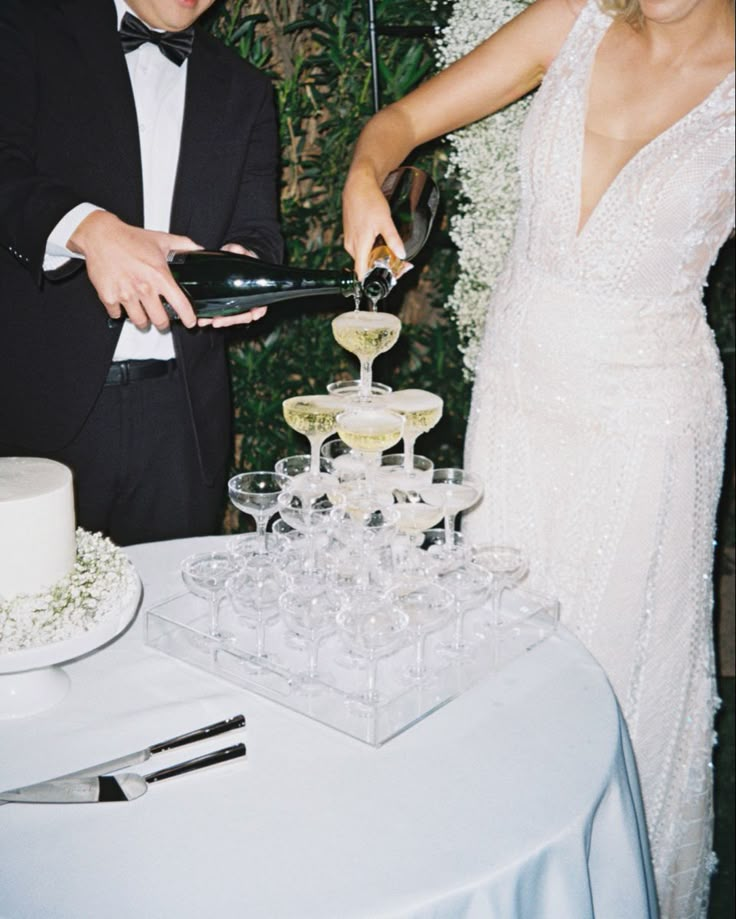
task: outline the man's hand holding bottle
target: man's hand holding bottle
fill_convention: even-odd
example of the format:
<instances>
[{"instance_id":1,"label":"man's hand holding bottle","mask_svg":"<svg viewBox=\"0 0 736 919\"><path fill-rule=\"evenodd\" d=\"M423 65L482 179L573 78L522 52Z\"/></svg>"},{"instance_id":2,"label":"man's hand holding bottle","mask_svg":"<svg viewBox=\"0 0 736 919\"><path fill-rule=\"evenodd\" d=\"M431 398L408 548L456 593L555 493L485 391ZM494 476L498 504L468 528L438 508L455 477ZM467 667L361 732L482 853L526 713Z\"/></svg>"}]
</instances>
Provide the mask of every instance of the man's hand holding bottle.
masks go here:
<instances>
[{"instance_id":1,"label":"man's hand holding bottle","mask_svg":"<svg viewBox=\"0 0 736 919\"><path fill-rule=\"evenodd\" d=\"M111 213L103 210L95 210L82 221L68 241L68 249L85 257L88 276L109 316L113 319L128 318L138 329L146 329L150 324L163 331L169 327L170 319L164 308L163 301L170 305L186 327L213 325L219 327L250 323L266 314L266 307L260 307L234 316L198 319L190 302L172 276L167 259L170 251L196 251L204 248L188 237L140 228L127 224ZM222 250L256 257L253 252L236 243L227 243Z\"/></svg>"}]
</instances>

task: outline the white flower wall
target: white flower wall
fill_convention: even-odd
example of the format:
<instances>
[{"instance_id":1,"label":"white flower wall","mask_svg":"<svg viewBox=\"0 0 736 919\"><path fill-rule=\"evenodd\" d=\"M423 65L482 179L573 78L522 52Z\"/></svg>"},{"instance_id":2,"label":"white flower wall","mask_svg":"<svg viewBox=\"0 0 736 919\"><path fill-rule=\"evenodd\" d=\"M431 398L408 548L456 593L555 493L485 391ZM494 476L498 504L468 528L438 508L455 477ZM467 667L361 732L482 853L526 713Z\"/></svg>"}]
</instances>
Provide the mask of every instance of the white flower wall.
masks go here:
<instances>
[{"instance_id":1,"label":"white flower wall","mask_svg":"<svg viewBox=\"0 0 736 919\"><path fill-rule=\"evenodd\" d=\"M483 332L489 298L510 244L515 224L518 199L517 153L520 130L529 102L528 97L491 116L449 136L449 167L459 180L461 195L458 211L450 224L450 235L458 250L459 274L457 282L446 305L457 323L466 375L472 377ZM438 64L443 68L468 52L529 4L527 0L456 0L447 26L440 36L437 51Z\"/></svg>"}]
</instances>

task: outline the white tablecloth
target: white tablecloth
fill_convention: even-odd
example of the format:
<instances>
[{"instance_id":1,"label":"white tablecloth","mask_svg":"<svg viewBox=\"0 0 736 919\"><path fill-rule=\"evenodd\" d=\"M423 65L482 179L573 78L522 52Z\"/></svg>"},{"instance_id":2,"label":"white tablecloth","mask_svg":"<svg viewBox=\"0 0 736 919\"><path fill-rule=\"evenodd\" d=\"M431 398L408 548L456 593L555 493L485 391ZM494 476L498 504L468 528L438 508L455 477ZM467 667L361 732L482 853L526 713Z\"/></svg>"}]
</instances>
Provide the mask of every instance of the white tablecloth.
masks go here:
<instances>
[{"instance_id":1,"label":"white tablecloth","mask_svg":"<svg viewBox=\"0 0 736 919\"><path fill-rule=\"evenodd\" d=\"M128 632L104 648L65 666L73 685L58 706L38 716L0 722L0 788L17 787L134 750L243 711L247 729L157 757L136 770L143 773L244 739L248 758L156 785L135 802L88 805L10 805L0 808L0 918L8 919L162 919L228 915L253 919L367 919L634 919L656 915L638 786L630 748L613 694L600 668L571 636L561 632L378 750L144 646L145 610L181 588L177 565L189 552L211 547L216 538L136 546L128 550L145 586L140 613Z\"/></svg>"}]
</instances>

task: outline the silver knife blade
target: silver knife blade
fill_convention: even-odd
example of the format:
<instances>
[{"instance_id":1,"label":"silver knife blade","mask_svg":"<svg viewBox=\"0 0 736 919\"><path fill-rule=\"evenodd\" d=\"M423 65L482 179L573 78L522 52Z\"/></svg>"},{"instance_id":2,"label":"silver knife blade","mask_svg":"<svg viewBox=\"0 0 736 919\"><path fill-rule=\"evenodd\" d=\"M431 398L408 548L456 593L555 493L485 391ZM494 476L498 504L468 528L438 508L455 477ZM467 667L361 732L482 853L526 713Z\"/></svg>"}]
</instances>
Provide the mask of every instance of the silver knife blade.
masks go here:
<instances>
[{"instance_id":1,"label":"silver knife blade","mask_svg":"<svg viewBox=\"0 0 736 919\"><path fill-rule=\"evenodd\" d=\"M134 773L123 773L119 775L83 776L55 780L10 790L0 793L0 803L100 803L135 800L145 794L149 785L180 775L246 755L245 745L241 743L159 770L144 777Z\"/></svg>"},{"instance_id":2,"label":"silver knife blade","mask_svg":"<svg viewBox=\"0 0 736 919\"><path fill-rule=\"evenodd\" d=\"M6 803L90 803L133 800L144 794L148 789L148 784L144 778L134 773L124 773L117 776L80 777L67 780L57 780L3 792L0 799Z\"/></svg>"}]
</instances>

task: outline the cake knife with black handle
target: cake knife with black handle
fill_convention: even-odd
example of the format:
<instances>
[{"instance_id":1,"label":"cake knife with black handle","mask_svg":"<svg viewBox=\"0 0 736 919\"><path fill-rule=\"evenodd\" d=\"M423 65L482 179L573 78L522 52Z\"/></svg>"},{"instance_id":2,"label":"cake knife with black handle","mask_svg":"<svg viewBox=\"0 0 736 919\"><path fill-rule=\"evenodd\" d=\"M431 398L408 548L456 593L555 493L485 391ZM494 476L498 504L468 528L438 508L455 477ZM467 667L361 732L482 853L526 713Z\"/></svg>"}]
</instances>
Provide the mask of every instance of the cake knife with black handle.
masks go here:
<instances>
[{"instance_id":1,"label":"cake knife with black handle","mask_svg":"<svg viewBox=\"0 0 736 919\"><path fill-rule=\"evenodd\" d=\"M44 782L36 784L45 786L50 783L89 776L99 776L145 762L153 755L187 745L237 729L244 727L246 722L243 714L232 717L151 745L143 749L52 778ZM4 799L5 793L0 792L0 806L8 801ZM24 786L25 791L34 786Z\"/></svg>"},{"instance_id":2,"label":"cake knife with black handle","mask_svg":"<svg viewBox=\"0 0 736 919\"><path fill-rule=\"evenodd\" d=\"M173 777L245 756L246 752L245 744L240 743L175 765L144 776L133 773L123 773L116 776L107 775L83 776L56 780L7 791L0 794L0 799L7 803L96 803L134 800L147 792L149 785Z\"/></svg>"}]
</instances>

